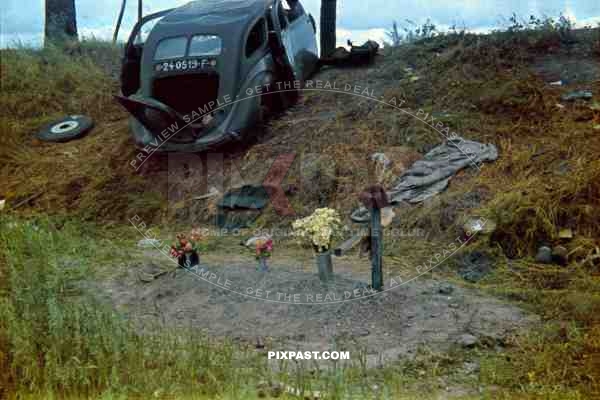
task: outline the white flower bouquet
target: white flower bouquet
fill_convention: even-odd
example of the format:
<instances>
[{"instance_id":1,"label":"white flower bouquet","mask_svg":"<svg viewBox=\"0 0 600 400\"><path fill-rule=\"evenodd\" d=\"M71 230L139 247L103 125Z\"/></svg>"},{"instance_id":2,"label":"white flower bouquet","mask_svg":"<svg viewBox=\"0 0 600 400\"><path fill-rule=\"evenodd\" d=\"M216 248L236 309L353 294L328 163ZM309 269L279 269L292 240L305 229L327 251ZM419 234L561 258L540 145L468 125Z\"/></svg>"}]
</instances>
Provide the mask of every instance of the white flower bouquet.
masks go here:
<instances>
[{"instance_id":1,"label":"white flower bouquet","mask_svg":"<svg viewBox=\"0 0 600 400\"><path fill-rule=\"evenodd\" d=\"M326 252L330 249L333 239L339 237L343 228L338 212L336 210L328 208L320 208L315 210L313 214L307 217L295 221L292 225L294 231L294 235L298 238L304 241L309 241L313 246L317 253Z\"/></svg>"}]
</instances>

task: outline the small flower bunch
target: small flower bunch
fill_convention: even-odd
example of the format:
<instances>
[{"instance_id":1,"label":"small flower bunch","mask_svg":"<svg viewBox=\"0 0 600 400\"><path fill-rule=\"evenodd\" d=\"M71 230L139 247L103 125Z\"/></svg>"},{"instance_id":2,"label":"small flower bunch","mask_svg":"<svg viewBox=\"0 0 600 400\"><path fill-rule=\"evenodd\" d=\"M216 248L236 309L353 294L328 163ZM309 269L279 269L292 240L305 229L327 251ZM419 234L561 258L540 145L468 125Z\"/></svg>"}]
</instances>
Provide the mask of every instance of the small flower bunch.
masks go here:
<instances>
[{"instance_id":1,"label":"small flower bunch","mask_svg":"<svg viewBox=\"0 0 600 400\"><path fill-rule=\"evenodd\" d=\"M176 241L171 245L170 255L175 258L179 258L186 253L198 252L204 249L204 242L205 238L202 234L200 229L196 228L191 231L189 235L182 233L176 234Z\"/></svg>"},{"instance_id":2,"label":"small flower bunch","mask_svg":"<svg viewBox=\"0 0 600 400\"><path fill-rule=\"evenodd\" d=\"M273 240L270 238L260 239L256 240L255 244L256 258L258 260L271 257L273 249Z\"/></svg>"},{"instance_id":3,"label":"small flower bunch","mask_svg":"<svg viewBox=\"0 0 600 400\"><path fill-rule=\"evenodd\" d=\"M309 240L317 252L324 252L328 251L334 238L339 236L343 227L338 212L330 208L320 208L315 210L313 214L305 218L297 220L292 224L295 236L300 239L305 240Z\"/></svg>"}]
</instances>

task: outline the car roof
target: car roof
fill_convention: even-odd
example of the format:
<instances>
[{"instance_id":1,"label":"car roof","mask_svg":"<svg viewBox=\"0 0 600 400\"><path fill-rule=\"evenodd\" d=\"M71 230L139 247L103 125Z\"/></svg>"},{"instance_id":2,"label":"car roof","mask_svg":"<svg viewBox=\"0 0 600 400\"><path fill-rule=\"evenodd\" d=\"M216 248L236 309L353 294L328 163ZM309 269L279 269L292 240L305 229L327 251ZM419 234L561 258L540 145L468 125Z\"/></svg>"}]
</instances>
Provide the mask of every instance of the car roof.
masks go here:
<instances>
[{"instance_id":1,"label":"car roof","mask_svg":"<svg viewBox=\"0 0 600 400\"><path fill-rule=\"evenodd\" d=\"M257 15L264 14L268 7L274 3L274 0L196 0L179 7L165 17L160 23L170 23L187 22L194 19L203 19L207 18L218 20L219 23L225 23L228 21L239 21L240 18L251 18Z\"/></svg>"}]
</instances>

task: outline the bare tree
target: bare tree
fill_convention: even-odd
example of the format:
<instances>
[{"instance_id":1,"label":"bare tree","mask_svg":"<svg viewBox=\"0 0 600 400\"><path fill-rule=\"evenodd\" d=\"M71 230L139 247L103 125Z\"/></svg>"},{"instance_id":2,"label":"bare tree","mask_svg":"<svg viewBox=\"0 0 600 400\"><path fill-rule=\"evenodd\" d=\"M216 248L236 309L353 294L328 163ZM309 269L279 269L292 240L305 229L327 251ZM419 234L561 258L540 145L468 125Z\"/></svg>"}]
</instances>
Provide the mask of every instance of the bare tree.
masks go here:
<instances>
[{"instance_id":1,"label":"bare tree","mask_svg":"<svg viewBox=\"0 0 600 400\"><path fill-rule=\"evenodd\" d=\"M77 40L78 34L77 30L76 17L75 0L45 0L45 43L52 42L62 41L66 39L72 39Z\"/></svg>"},{"instance_id":2,"label":"bare tree","mask_svg":"<svg viewBox=\"0 0 600 400\"><path fill-rule=\"evenodd\" d=\"M321 0L320 33L321 56L326 57L332 54L336 46L336 0Z\"/></svg>"}]
</instances>

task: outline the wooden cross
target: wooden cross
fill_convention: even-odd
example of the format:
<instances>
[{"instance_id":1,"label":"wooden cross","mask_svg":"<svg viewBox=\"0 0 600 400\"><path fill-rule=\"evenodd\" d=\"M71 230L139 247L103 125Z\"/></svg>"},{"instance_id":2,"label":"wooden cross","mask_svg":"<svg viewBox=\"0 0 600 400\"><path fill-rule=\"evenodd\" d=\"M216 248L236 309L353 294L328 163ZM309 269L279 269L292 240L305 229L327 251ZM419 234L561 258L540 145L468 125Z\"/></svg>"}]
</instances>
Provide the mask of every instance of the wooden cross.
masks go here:
<instances>
[{"instance_id":1,"label":"wooden cross","mask_svg":"<svg viewBox=\"0 0 600 400\"><path fill-rule=\"evenodd\" d=\"M389 206L389 201L386 193L381 185L373 185L359 195L360 200L367 209L369 209L371 218L370 226L372 277L372 287L378 291L383 291L383 277L382 264L383 242L381 219L381 209Z\"/></svg>"}]
</instances>

